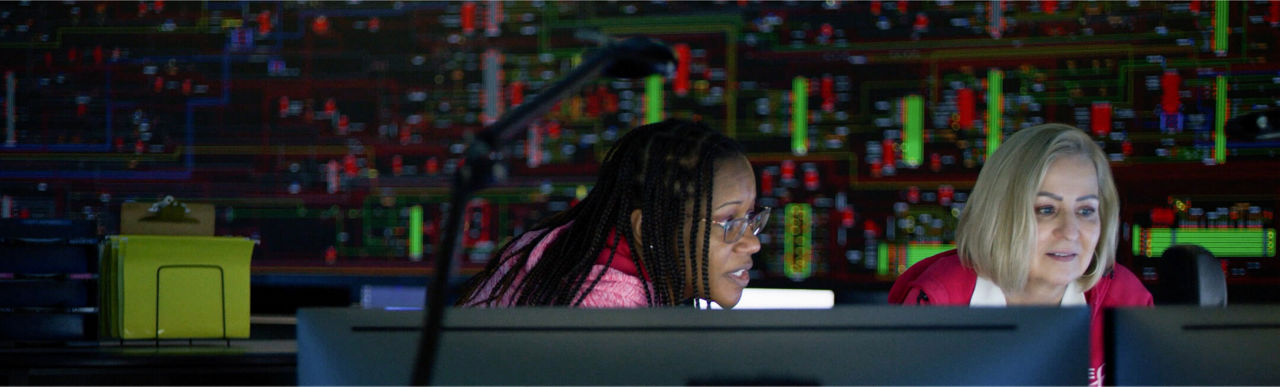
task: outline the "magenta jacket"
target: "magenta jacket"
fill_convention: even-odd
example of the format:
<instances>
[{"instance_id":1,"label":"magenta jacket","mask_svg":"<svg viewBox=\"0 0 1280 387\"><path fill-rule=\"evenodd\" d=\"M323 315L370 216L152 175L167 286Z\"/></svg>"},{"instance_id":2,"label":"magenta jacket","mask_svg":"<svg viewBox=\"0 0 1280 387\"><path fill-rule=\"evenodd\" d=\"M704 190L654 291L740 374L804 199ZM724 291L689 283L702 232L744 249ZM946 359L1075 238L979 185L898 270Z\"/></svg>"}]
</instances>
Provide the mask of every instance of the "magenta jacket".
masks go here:
<instances>
[{"instance_id":1,"label":"magenta jacket","mask_svg":"<svg viewBox=\"0 0 1280 387\"><path fill-rule=\"evenodd\" d=\"M912 266L895 281L889 293L889 303L894 304L917 305L925 304L940 305L969 305L977 282L977 273L962 264L955 249L928 258ZM1091 310L1090 367L1090 385L1102 385L1104 364L1103 339L1103 312L1104 308L1132 306L1153 306L1153 298L1149 292L1132 272L1123 266L1115 265L1095 286L1085 292L1085 299Z\"/></svg>"},{"instance_id":2,"label":"magenta jacket","mask_svg":"<svg viewBox=\"0 0 1280 387\"><path fill-rule=\"evenodd\" d=\"M606 246L588 278L592 279L603 272L603 276L582 302L581 307L592 308L627 308L649 306L643 287L648 284L643 281L631 255L631 251L625 239L620 239L616 247L617 251L610 265L604 266L610 251ZM517 285L542 257L545 251L555 239L568 228L569 224L552 229L546 238L541 238L530 254L530 258L515 279ZM525 232L508 251L518 251L548 231ZM513 306L515 299L514 295L509 294L493 306L502 307ZM482 299L492 292L494 286L491 284L479 290L477 299ZM500 277L510 270L514 259L501 268L495 277Z\"/></svg>"}]
</instances>

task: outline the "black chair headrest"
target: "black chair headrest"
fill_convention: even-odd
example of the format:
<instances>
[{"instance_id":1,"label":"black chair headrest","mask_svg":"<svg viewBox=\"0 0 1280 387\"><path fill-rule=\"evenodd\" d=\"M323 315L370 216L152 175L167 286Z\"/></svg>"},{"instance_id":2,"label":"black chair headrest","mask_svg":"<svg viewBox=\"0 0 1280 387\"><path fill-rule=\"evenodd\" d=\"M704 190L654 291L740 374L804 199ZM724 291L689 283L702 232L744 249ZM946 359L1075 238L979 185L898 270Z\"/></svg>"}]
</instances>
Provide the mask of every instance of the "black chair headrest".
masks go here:
<instances>
[{"instance_id":1,"label":"black chair headrest","mask_svg":"<svg viewBox=\"0 0 1280 387\"><path fill-rule=\"evenodd\" d=\"M1192 244L1179 244L1167 248L1162 254L1157 265L1157 272L1159 276L1158 285L1152 292L1157 305L1186 304L1208 307L1225 307L1227 303L1227 291L1225 275L1220 262L1213 254L1203 247Z\"/></svg>"}]
</instances>

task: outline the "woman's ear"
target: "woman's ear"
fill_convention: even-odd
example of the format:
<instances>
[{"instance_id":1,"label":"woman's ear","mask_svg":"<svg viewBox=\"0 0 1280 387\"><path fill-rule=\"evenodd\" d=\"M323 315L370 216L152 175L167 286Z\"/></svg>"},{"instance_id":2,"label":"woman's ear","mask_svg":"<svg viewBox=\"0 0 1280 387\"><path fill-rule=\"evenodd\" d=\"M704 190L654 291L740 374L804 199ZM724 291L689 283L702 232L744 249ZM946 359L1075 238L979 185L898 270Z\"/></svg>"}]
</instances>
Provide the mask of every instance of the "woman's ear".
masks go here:
<instances>
[{"instance_id":1,"label":"woman's ear","mask_svg":"<svg viewBox=\"0 0 1280 387\"><path fill-rule=\"evenodd\" d=\"M630 217L631 225L633 234L636 236L637 242L641 242L640 239L641 232L642 214L640 209L635 209L631 212Z\"/></svg>"}]
</instances>

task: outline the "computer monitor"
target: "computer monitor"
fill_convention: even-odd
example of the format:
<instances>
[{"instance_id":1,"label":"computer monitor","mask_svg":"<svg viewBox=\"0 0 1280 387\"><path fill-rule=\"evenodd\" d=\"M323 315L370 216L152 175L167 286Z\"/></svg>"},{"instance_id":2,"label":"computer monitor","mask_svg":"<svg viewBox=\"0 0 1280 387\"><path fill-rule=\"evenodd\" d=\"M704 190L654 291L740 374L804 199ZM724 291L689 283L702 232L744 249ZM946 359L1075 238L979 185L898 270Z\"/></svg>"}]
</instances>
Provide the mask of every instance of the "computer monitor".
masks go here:
<instances>
[{"instance_id":1,"label":"computer monitor","mask_svg":"<svg viewBox=\"0 0 1280 387\"><path fill-rule=\"evenodd\" d=\"M858 306L819 310L570 309L562 308L454 309L447 313L432 384L470 384L621 384L644 385L709 384L972 385L1080 385L1087 384L1089 312L1087 308L985 308ZM349 309L301 309L298 314L298 380L301 385L389 385L409 383L419 337L422 312Z\"/></svg>"},{"instance_id":2,"label":"computer monitor","mask_svg":"<svg viewBox=\"0 0 1280 387\"><path fill-rule=\"evenodd\" d=\"M1204 308L1193 306L1160 306L1153 308L1118 309L1110 311L1107 326L1107 375L1117 385L1280 385L1280 364L1276 361L1280 353L1280 306L1238 305L1225 308Z\"/></svg>"}]
</instances>

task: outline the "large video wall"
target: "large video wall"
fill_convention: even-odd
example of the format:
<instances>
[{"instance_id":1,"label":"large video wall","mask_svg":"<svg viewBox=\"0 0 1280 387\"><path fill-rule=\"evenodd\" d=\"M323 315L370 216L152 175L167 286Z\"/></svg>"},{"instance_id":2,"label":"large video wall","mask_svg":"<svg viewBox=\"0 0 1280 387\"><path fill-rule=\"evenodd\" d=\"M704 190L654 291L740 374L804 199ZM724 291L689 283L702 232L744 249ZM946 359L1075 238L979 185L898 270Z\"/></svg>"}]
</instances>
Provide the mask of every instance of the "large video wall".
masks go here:
<instances>
[{"instance_id":1,"label":"large video wall","mask_svg":"<svg viewBox=\"0 0 1280 387\"><path fill-rule=\"evenodd\" d=\"M117 233L122 202L154 202L166 195L216 205L216 234L255 238L254 273L279 278L403 278L427 275L440 237L448 185L469 133L476 133L574 68L605 40L644 35L665 41L679 57L671 77L597 80L562 101L506 148L512 175L467 204L461 277L475 271L501 242L586 195L604 151L626 130L654 119L677 117L704 121L745 143L755 167L762 205L775 207L751 276L761 286L884 289L905 266L952 245L956 218L986 157L1010 132L1042 122L1062 122L1088 130L1110 155L1123 200L1119 259L1147 281L1158 282L1157 257L1171 243L1200 243L1222 258L1237 301L1269 301L1280 283L1274 216L1280 196L1280 139L1266 118L1280 103L1280 3L1273 1L992 1L610 2L482 1L432 2L11 2L0 4L0 69L3 73L4 144L0 147L0 217L98 219L104 233Z\"/></svg>"}]
</instances>

